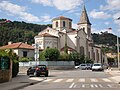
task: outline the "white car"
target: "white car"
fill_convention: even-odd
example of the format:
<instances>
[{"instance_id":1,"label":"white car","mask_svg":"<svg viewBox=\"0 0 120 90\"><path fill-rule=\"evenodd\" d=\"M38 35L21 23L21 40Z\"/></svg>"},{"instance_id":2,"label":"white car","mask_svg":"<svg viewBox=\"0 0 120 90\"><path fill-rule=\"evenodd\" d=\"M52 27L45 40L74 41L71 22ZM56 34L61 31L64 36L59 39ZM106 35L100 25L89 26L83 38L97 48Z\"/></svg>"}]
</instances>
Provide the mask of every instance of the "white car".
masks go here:
<instances>
[{"instance_id":1,"label":"white car","mask_svg":"<svg viewBox=\"0 0 120 90\"><path fill-rule=\"evenodd\" d=\"M87 69L87 64L81 64L77 66L75 66L75 69L80 68L78 69L85 70Z\"/></svg>"},{"instance_id":2,"label":"white car","mask_svg":"<svg viewBox=\"0 0 120 90\"><path fill-rule=\"evenodd\" d=\"M92 71L103 71L104 69L103 70L103 65L100 63L94 63L92 67Z\"/></svg>"}]
</instances>

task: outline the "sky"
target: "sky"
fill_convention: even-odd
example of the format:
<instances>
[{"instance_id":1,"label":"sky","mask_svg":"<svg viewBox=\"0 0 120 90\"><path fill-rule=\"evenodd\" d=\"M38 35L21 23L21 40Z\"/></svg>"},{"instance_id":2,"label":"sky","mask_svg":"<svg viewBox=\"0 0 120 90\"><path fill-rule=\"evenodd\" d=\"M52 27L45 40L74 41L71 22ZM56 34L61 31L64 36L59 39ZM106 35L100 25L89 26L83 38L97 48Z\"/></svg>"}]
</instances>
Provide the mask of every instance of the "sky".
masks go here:
<instances>
[{"instance_id":1,"label":"sky","mask_svg":"<svg viewBox=\"0 0 120 90\"><path fill-rule=\"evenodd\" d=\"M120 18L118 21L118 19L120 16L120 0L0 0L0 19L7 19L13 21L23 21L28 23L41 24L52 24L52 19L60 16L64 16L72 19L72 27L76 29L77 28L77 24L79 21L83 6L85 5L89 19L92 25L91 28L92 33L99 33L107 31L110 33L112 33L119 36L120 38ZM112 28L112 30L107 29L109 28Z\"/></svg>"}]
</instances>

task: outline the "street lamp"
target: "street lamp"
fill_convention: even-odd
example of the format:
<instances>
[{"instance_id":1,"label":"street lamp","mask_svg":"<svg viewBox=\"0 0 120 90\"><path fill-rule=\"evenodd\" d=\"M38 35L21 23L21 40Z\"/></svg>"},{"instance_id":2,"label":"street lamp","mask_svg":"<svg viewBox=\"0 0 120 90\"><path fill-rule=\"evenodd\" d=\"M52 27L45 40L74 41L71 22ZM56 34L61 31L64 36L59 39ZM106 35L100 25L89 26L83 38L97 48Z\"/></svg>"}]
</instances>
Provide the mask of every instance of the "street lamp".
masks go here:
<instances>
[{"instance_id":1,"label":"street lamp","mask_svg":"<svg viewBox=\"0 0 120 90\"><path fill-rule=\"evenodd\" d=\"M37 62L39 59L39 44L37 43L35 43L35 55L34 56L36 64L37 66Z\"/></svg>"},{"instance_id":2,"label":"street lamp","mask_svg":"<svg viewBox=\"0 0 120 90\"><path fill-rule=\"evenodd\" d=\"M117 54L118 57L118 70L119 68L120 61L119 63L120 60L119 59L120 59L119 54L119 38L117 34L117 52L118 56ZM120 20L120 16L119 18L116 19L119 20Z\"/></svg>"}]
</instances>

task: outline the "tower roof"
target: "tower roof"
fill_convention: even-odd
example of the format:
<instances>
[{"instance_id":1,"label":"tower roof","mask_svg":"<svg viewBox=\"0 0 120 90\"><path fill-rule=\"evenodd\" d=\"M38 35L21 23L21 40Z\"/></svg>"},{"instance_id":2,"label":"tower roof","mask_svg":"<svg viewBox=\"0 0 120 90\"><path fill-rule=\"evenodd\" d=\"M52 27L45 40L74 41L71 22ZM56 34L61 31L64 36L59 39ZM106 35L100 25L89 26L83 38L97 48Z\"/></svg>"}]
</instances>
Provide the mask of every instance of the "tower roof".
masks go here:
<instances>
[{"instance_id":1,"label":"tower roof","mask_svg":"<svg viewBox=\"0 0 120 90\"><path fill-rule=\"evenodd\" d=\"M72 19L62 16L59 16L59 17L52 19L52 21L57 20L68 20L72 21Z\"/></svg>"},{"instance_id":2,"label":"tower roof","mask_svg":"<svg viewBox=\"0 0 120 90\"><path fill-rule=\"evenodd\" d=\"M90 24L91 25L90 21L89 20L85 6L84 5L82 12L80 19L81 20L77 23L80 24Z\"/></svg>"}]
</instances>

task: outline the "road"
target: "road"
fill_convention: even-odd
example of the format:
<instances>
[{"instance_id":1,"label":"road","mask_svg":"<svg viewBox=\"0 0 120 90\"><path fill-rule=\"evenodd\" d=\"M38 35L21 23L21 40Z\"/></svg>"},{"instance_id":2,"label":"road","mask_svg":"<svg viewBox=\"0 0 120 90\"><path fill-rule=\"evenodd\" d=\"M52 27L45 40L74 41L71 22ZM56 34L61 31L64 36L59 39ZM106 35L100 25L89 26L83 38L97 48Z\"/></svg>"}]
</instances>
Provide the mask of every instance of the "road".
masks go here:
<instances>
[{"instance_id":1,"label":"road","mask_svg":"<svg viewBox=\"0 0 120 90\"><path fill-rule=\"evenodd\" d=\"M77 69L75 70L57 70L53 71L55 70L50 70L50 74L49 77L45 78L47 77L41 77L44 79L43 81L37 84L26 87L22 89L19 90L120 90L120 85L114 81L110 79L111 75L108 74L104 72L93 72L90 70L83 70ZM34 79L39 80L39 78L42 78L40 77L30 77L30 79Z\"/></svg>"}]
</instances>

